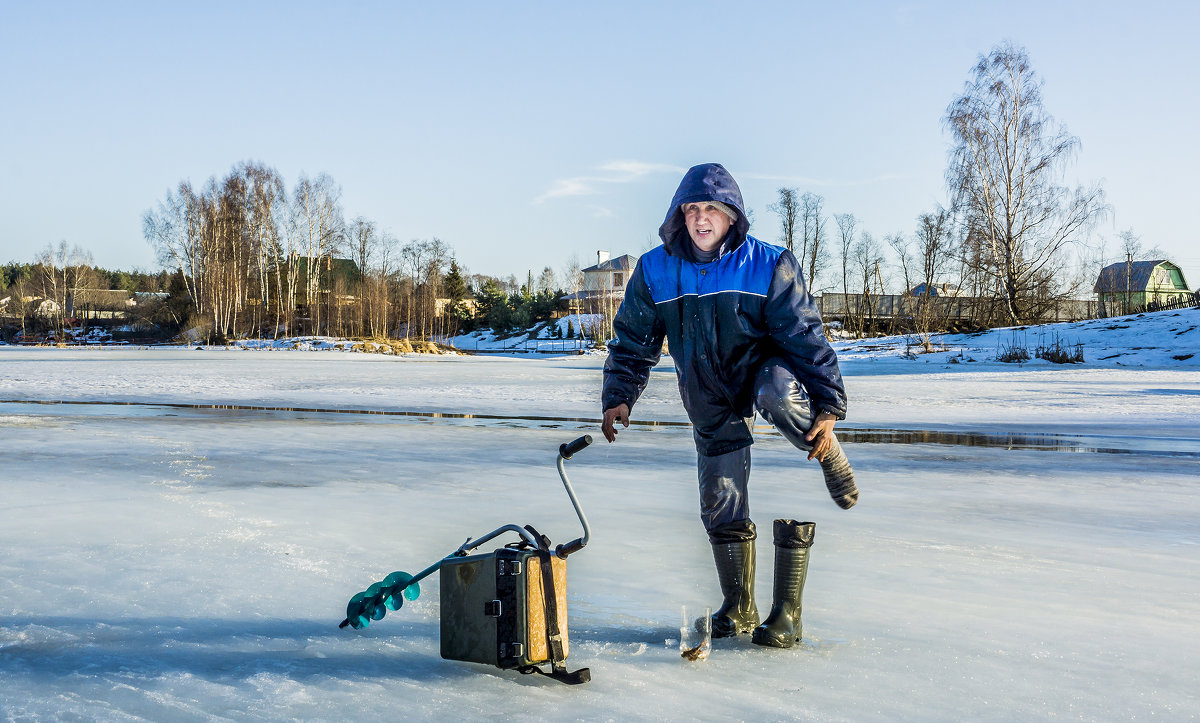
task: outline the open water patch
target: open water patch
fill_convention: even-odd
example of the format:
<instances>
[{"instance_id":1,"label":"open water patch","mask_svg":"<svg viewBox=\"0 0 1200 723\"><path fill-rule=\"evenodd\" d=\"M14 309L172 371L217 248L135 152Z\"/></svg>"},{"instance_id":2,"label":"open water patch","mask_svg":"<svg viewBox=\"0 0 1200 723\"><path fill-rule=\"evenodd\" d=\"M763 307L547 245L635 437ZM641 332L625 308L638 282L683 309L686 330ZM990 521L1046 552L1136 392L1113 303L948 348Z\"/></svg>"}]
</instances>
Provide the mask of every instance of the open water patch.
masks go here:
<instances>
[{"instance_id":1,"label":"open water patch","mask_svg":"<svg viewBox=\"0 0 1200 723\"><path fill-rule=\"evenodd\" d=\"M564 429L594 431L601 423L601 418L530 415L508 415L434 411L304 407L233 404L212 404L129 401L37 400L0 400L0 411L5 415L44 416L48 407L69 407L73 416L113 416L134 408L144 417L248 418L319 421L394 421L401 419L422 423L444 423L513 428ZM848 444L939 445L1078 453L1121 454L1200 459L1200 440L1189 438L1047 433L1014 431L994 432L861 427L843 423L837 430L838 439ZM680 421L630 420L630 426L639 428L684 429L691 427L691 423ZM755 434L778 434L771 425L755 425Z\"/></svg>"}]
</instances>

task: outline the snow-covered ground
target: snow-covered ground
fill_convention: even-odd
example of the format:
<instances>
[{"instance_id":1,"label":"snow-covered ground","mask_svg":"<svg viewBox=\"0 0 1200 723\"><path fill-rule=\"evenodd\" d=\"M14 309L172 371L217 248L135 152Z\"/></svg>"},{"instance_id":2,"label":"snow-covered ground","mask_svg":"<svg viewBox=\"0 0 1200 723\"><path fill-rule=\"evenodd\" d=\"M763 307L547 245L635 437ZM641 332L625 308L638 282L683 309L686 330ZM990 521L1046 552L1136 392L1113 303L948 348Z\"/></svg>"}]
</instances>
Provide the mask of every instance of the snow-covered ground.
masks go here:
<instances>
[{"instance_id":1,"label":"snow-covered ground","mask_svg":"<svg viewBox=\"0 0 1200 723\"><path fill-rule=\"evenodd\" d=\"M445 342L456 348L467 352L554 353L577 353L592 350L595 345L594 339L600 319L600 314L571 314L553 321L540 323L523 332L501 337L488 328L447 338Z\"/></svg>"},{"instance_id":2,"label":"snow-covered ground","mask_svg":"<svg viewBox=\"0 0 1200 723\"><path fill-rule=\"evenodd\" d=\"M683 662L676 648L679 605L716 604L718 593L708 545L698 520L693 448L666 358L616 445L595 444L568 465L594 534L588 548L570 559L570 667L590 666L594 681L579 687L439 658L437 580L429 579L420 598L362 632L337 629L350 596L395 569L419 570L473 537L509 522L532 523L559 543L576 537L579 527L553 467L557 444L595 429L602 356L434 356L209 349L0 349L0 720L264 720L700 718L858 720L1193 719L1200 716L1196 671L1200 669L1200 312L1189 310L1024 332L1031 352L1044 332L1083 345L1083 365L1003 364L993 358L1014 331L944 340L948 350L906 359L903 339L837 344L852 404L845 429L976 432L971 441L1003 443L1006 433L1054 436L1066 444L1052 450L887 441L846 444L863 490L859 506L843 512L828 499L816 468L765 427L754 449L752 508L763 531L775 516L815 520L818 530L805 597L805 644L792 651L759 649L747 640L718 641L707 662ZM758 593L764 614L769 604L772 556L766 534L759 548Z\"/></svg>"}]
</instances>

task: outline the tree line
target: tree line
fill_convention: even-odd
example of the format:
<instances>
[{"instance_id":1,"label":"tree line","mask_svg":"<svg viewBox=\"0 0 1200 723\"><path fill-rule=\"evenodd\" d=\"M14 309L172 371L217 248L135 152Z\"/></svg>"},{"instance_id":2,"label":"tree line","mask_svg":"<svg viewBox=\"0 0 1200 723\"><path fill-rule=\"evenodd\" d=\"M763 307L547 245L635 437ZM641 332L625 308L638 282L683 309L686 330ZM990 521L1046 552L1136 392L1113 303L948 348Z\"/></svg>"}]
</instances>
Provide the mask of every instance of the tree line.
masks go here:
<instances>
[{"instance_id":1,"label":"tree line","mask_svg":"<svg viewBox=\"0 0 1200 723\"><path fill-rule=\"evenodd\" d=\"M8 327L14 331L41 331L64 328L68 313L76 306L86 307L89 302L80 298L81 292L96 290L115 290L138 294L160 294L172 286L173 274L168 270L150 273L140 271L112 270L94 266L91 253L80 247L63 241L56 245L50 244L36 254L34 262L9 262L0 266L0 327ZM151 303L134 309L131 323L149 327L171 324L171 304Z\"/></svg>"},{"instance_id":2,"label":"tree line","mask_svg":"<svg viewBox=\"0 0 1200 723\"><path fill-rule=\"evenodd\" d=\"M482 276L477 289L455 260L451 246L439 239L416 239L403 244L372 220L361 216L346 220L339 187L329 175L301 176L289 192L277 171L258 162L239 163L222 179L213 178L197 189L184 180L144 217L143 232L163 265L175 269L186 284L193 324L201 323L210 337L217 339L254 334L273 337L308 334L367 337L403 336L424 339L452 335L472 325L477 315L471 304L479 291L484 312L501 325L509 323L508 316L546 317L546 309L534 309L524 295L538 296ZM556 290L542 287L538 301L543 307Z\"/></svg>"},{"instance_id":3,"label":"tree line","mask_svg":"<svg viewBox=\"0 0 1200 723\"><path fill-rule=\"evenodd\" d=\"M274 338L301 334L432 339L468 331L481 324L507 332L547 319L565 303L554 272L547 266L535 281L531 272L526 283L466 272L455 259L451 246L438 238L415 239L403 244L367 217L344 218L340 187L329 175L301 176L289 191L278 171L258 162L244 162L198 186L182 180L143 216L143 232L163 270L154 274L98 269L87 251L64 242L46 248L33 263L10 263L0 268L0 316L22 328L59 329L66 325L70 299L81 290L108 289L155 293L166 298L147 298L134 322L160 330L167 337L186 330L209 342L253 335Z\"/></svg>"}]
</instances>

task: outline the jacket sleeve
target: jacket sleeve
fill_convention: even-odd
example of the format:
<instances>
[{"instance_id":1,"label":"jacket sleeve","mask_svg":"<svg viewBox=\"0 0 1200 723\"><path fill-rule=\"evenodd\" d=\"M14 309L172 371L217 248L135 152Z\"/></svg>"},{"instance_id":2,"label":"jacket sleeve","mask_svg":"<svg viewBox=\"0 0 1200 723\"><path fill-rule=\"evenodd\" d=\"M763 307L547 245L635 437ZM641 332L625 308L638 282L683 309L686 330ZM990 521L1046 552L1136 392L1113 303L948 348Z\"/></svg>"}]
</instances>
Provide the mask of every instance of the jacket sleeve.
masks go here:
<instances>
[{"instance_id":1,"label":"jacket sleeve","mask_svg":"<svg viewBox=\"0 0 1200 723\"><path fill-rule=\"evenodd\" d=\"M632 408L647 384L650 370L660 359L665 328L659 318L639 261L626 288L626 292L613 323L614 337L608 344L609 354L604 367L602 398L602 410L611 409L623 403Z\"/></svg>"},{"instance_id":2,"label":"jacket sleeve","mask_svg":"<svg viewBox=\"0 0 1200 723\"><path fill-rule=\"evenodd\" d=\"M777 261L766 304L766 319L770 335L793 371L804 385L818 412L827 411L842 419L846 417L847 399L836 355L824 337L822 321L813 299L807 289L797 260L791 252L785 251Z\"/></svg>"}]
</instances>

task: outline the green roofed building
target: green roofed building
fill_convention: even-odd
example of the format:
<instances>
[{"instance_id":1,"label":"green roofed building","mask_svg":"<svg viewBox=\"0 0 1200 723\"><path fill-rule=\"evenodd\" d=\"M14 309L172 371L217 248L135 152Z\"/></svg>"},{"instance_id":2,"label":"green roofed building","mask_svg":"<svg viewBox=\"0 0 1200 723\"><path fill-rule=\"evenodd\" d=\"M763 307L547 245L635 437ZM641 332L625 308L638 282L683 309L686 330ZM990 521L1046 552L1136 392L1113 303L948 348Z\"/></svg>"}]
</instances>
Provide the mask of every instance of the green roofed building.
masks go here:
<instances>
[{"instance_id":1,"label":"green roofed building","mask_svg":"<svg viewBox=\"0 0 1200 723\"><path fill-rule=\"evenodd\" d=\"M1159 259L1142 261L1114 263L1103 268L1094 287L1099 301L1111 309L1139 309L1155 305L1163 305L1189 300L1193 297L1180 268L1168 260Z\"/></svg>"},{"instance_id":2,"label":"green roofed building","mask_svg":"<svg viewBox=\"0 0 1200 723\"><path fill-rule=\"evenodd\" d=\"M326 292L336 288L350 289L361 279L361 272L356 262L351 259L322 256L316 260L314 266L318 269L319 277L317 287L319 291ZM304 287L308 278L310 257L293 254L293 261L298 266L297 278L300 286Z\"/></svg>"}]
</instances>

